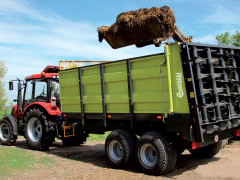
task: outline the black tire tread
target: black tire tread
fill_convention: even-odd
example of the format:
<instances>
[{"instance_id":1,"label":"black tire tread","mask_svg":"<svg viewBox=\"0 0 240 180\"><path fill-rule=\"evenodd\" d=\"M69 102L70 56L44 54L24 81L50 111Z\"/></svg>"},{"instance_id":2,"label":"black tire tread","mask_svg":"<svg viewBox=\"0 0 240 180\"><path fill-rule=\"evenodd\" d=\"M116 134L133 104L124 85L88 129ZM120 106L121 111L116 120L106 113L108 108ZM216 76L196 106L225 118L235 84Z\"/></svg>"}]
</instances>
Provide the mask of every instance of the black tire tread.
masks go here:
<instances>
[{"instance_id":1,"label":"black tire tread","mask_svg":"<svg viewBox=\"0 0 240 180\"><path fill-rule=\"evenodd\" d=\"M8 128L9 126L10 132L10 139L9 137L6 141L2 141L0 138L0 140L1 145L9 145L9 146L13 145L16 141L16 139L14 139L13 133L13 129L11 124L8 120L4 118L5 119L0 120L0 123L4 123L7 124Z\"/></svg>"},{"instance_id":2,"label":"black tire tread","mask_svg":"<svg viewBox=\"0 0 240 180\"><path fill-rule=\"evenodd\" d=\"M162 160L163 159L164 159L159 167L152 170L145 169L138 160L138 163L143 172L148 173L146 174L157 175L164 174L170 172L176 164L177 158L177 151L174 145L172 144L170 139L165 135L159 132L155 131L151 131L146 133L141 136L138 142L139 142L143 139L150 139L151 141L155 141L159 140L162 142L163 146L158 146L159 150L163 153L160 154ZM136 148L136 156L138 156L138 148Z\"/></svg>"},{"instance_id":3,"label":"black tire tread","mask_svg":"<svg viewBox=\"0 0 240 180\"><path fill-rule=\"evenodd\" d=\"M26 142L31 149L44 151L49 149L49 146L51 146L54 140L55 136L54 128L51 122L52 121L47 122L46 115L38 109L32 108L34 109L30 109L28 113L26 113L27 115L25 119L26 121L25 120L24 136L26 140ZM42 132L43 130L42 136L38 143L33 143L28 136L27 129L28 124L29 120L33 117L37 117L40 121L42 125Z\"/></svg>"},{"instance_id":4,"label":"black tire tread","mask_svg":"<svg viewBox=\"0 0 240 180\"><path fill-rule=\"evenodd\" d=\"M134 156L135 150L135 146L137 139L137 137L131 132L125 129L118 129L111 132L106 139L105 144L105 150L107 157L108 163L114 168L118 168L125 169L130 167L134 164L135 160L135 154ZM116 163L111 161L110 157L108 155L107 149L111 139L113 139L119 136L122 140L124 147L125 145L126 150L126 154L125 156L127 157L125 161L124 159L120 164L116 164Z\"/></svg>"}]
</instances>

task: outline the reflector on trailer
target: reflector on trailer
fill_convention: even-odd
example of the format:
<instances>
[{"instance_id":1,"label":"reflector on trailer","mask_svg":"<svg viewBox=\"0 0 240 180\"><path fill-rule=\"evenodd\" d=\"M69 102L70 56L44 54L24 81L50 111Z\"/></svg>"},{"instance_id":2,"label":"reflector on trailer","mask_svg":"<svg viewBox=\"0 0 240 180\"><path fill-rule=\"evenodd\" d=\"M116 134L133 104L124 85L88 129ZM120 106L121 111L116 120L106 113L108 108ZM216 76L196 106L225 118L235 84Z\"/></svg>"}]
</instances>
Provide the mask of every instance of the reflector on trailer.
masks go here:
<instances>
[{"instance_id":1,"label":"reflector on trailer","mask_svg":"<svg viewBox=\"0 0 240 180\"><path fill-rule=\"evenodd\" d=\"M240 129L236 130L234 133L235 137L238 136L240 136Z\"/></svg>"},{"instance_id":2,"label":"reflector on trailer","mask_svg":"<svg viewBox=\"0 0 240 180\"><path fill-rule=\"evenodd\" d=\"M197 142L192 142L192 150L199 148L199 143Z\"/></svg>"}]
</instances>

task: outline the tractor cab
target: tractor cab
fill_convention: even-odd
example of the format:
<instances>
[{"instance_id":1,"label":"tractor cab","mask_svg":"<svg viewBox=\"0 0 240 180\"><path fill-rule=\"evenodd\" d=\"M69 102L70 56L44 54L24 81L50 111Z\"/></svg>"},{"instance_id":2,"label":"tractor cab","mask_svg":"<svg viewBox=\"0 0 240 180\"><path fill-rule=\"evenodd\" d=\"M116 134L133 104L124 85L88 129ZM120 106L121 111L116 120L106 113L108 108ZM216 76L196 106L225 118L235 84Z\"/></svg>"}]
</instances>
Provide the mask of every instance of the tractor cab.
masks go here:
<instances>
[{"instance_id":1,"label":"tractor cab","mask_svg":"<svg viewBox=\"0 0 240 180\"><path fill-rule=\"evenodd\" d=\"M56 101L60 102L59 83L59 78L58 74L59 68L58 66L47 66L40 74L36 74L29 76L28 76L24 79L26 80L25 87L24 95L23 99L25 100L24 103L29 104L30 104L34 102L45 102L50 103L52 97L56 97Z\"/></svg>"},{"instance_id":2,"label":"tractor cab","mask_svg":"<svg viewBox=\"0 0 240 180\"><path fill-rule=\"evenodd\" d=\"M56 105L59 109L60 107L60 102L59 81L59 75L58 77L59 66L52 66L48 65L40 74L35 74L25 77L25 82L22 80L18 79L18 93L17 100L13 100L17 102L17 105L14 106L12 110L12 115L17 119L21 119L24 112L27 108L29 105L39 103L43 105L44 104L50 104L52 100L53 97L55 102L56 100ZM9 83L9 90L13 90L13 83L11 80ZM23 94L22 93L22 89L23 91L24 89Z\"/></svg>"}]
</instances>

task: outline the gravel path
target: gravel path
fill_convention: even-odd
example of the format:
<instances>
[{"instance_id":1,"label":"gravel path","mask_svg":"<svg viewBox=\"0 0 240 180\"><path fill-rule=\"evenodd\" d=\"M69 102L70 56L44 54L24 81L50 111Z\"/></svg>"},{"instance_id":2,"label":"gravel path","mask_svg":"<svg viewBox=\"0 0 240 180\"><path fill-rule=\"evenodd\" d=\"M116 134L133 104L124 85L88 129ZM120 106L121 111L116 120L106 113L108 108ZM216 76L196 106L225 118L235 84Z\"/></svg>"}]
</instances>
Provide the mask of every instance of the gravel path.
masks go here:
<instances>
[{"instance_id":1,"label":"gravel path","mask_svg":"<svg viewBox=\"0 0 240 180\"><path fill-rule=\"evenodd\" d=\"M236 141L228 145L223 149L214 157L210 159L199 160L192 157L188 151L185 151L178 159L176 167L168 174L161 176L151 176L141 173L137 166L131 169L123 170L113 169L107 166L104 148L104 142L95 141L88 142L81 146L69 147L63 146L60 141L55 142L48 152L31 151L26 144L24 139L19 139L14 147L25 149L31 153L38 155L44 155L56 161L50 166L37 167L32 170L26 170L20 173L16 172L13 172L13 177L8 179L49 179L53 180L66 179L129 179L192 179L209 179L213 180L218 179L240 179L240 141Z\"/></svg>"}]
</instances>

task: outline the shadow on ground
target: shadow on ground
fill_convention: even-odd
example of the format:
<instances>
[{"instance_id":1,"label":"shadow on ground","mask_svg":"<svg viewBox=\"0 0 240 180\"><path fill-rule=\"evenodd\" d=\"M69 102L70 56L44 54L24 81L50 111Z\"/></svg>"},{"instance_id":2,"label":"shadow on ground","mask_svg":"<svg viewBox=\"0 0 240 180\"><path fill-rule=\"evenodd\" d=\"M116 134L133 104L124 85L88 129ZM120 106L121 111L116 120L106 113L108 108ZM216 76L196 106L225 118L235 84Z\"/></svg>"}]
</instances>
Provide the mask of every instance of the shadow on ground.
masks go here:
<instances>
[{"instance_id":1,"label":"shadow on ground","mask_svg":"<svg viewBox=\"0 0 240 180\"><path fill-rule=\"evenodd\" d=\"M104 143L95 142L99 144L95 144L92 142L79 146L65 146L60 142L54 142L49 151L44 151L44 153L51 154L59 157L77 161L85 162L86 163L103 168L109 168L111 167L107 164L104 147ZM175 179L175 176L180 175L185 172L187 171L196 169L198 166L207 164L211 162L217 161L221 158L214 157L209 159L200 159L194 158L191 154L186 151L183 154L178 157L178 160L176 165L173 170L169 173L161 176L163 177ZM28 146L25 142L25 140L18 140L14 146L18 148L29 150L31 151ZM127 171L135 173L141 173L137 166L138 165L136 165L131 168L125 170Z\"/></svg>"}]
</instances>

